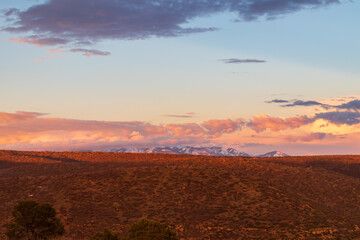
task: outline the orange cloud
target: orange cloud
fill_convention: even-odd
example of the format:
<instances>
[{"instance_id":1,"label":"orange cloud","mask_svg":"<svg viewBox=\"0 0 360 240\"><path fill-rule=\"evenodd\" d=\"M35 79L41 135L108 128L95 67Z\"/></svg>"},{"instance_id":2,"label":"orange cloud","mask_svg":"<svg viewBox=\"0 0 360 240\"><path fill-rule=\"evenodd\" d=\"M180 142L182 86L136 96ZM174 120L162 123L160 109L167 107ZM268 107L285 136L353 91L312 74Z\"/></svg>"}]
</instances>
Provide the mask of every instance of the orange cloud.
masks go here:
<instances>
[{"instance_id":1,"label":"orange cloud","mask_svg":"<svg viewBox=\"0 0 360 240\"><path fill-rule=\"evenodd\" d=\"M269 129L273 131L279 131L284 130L290 128L298 128L305 125L312 123L314 121L313 119L306 116L293 117L285 118L272 117L267 115L261 115L254 117L250 122L246 125L255 131L258 132L266 131L264 130Z\"/></svg>"},{"instance_id":2,"label":"orange cloud","mask_svg":"<svg viewBox=\"0 0 360 240\"><path fill-rule=\"evenodd\" d=\"M0 127L3 126L4 126L12 122L24 121L25 120L33 119L46 114L33 112L27 112L17 111L16 113L12 113L0 112Z\"/></svg>"},{"instance_id":3,"label":"orange cloud","mask_svg":"<svg viewBox=\"0 0 360 240\"><path fill-rule=\"evenodd\" d=\"M237 130L239 130L244 123L242 120L235 120L228 119L224 120L212 120L206 121L201 124L202 127L208 130L207 134L211 135L215 137L219 137L220 136L224 133L231 133Z\"/></svg>"},{"instance_id":4,"label":"orange cloud","mask_svg":"<svg viewBox=\"0 0 360 240\"><path fill-rule=\"evenodd\" d=\"M52 46L62 44L66 44L68 41L64 39L58 38L39 38L33 37L31 38L9 38L9 40L18 43L23 43L35 45L42 47L43 46Z\"/></svg>"},{"instance_id":5,"label":"orange cloud","mask_svg":"<svg viewBox=\"0 0 360 240\"><path fill-rule=\"evenodd\" d=\"M200 143L210 141L207 139L218 137L225 133L230 133L240 129L240 120L209 120L200 125L195 123L156 125L140 121L124 122L88 121L69 119L41 117L44 114L38 113L16 112L18 113L0 113L0 145L6 148L24 146L40 146L47 147L56 146L86 148L90 146L108 146L134 143L141 144L188 144Z\"/></svg>"},{"instance_id":6,"label":"orange cloud","mask_svg":"<svg viewBox=\"0 0 360 240\"><path fill-rule=\"evenodd\" d=\"M51 53L61 53L64 51L61 49L49 49L48 51Z\"/></svg>"},{"instance_id":7,"label":"orange cloud","mask_svg":"<svg viewBox=\"0 0 360 240\"><path fill-rule=\"evenodd\" d=\"M205 130L198 125L198 124L193 123L189 123L187 124L170 124L166 125L166 128L171 132L173 137L187 137L192 136L201 137L205 135L206 134Z\"/></svg>"},{"instance_id":8,"label":"orange cloud","mask_svg":"<svg viewBox=\"0 0 360 240\"><path fill-rule=\"evenodd\" d=\"M39 63L45 60L45 58L43 57L39 57L34 60L35 63Z\"/></svg>"},{"instance_id":9,"label":"orange cloud","mask_svg":"<svg viewBox=\"0 0 360 240\"><path fill-rule=\"evenodd\" d=\"M340 127L331 123L329 127L321 127L327 120L321 118L304 116L281 118L264 115L257 116L248 121L227 119L222 120L214 119L200 123L168 124L154 124L138 121L121 122L117 121L92 121L46 117L45 114L33 112L20 112L12 113L0 112L0 148L7 149L48 150L74 150L87 149L100 150L121 147L130 147L183 144L238 144L248 142L264 147L285 146L290 147L291 144L305 145L309 142L320 145L339 143L350 142L349 136L353 133L359 133L359 126L355 124ZM255 136L254 131L258 132ZM311 126L303 127L311 124Z\"/></svg>"}]
</instances>

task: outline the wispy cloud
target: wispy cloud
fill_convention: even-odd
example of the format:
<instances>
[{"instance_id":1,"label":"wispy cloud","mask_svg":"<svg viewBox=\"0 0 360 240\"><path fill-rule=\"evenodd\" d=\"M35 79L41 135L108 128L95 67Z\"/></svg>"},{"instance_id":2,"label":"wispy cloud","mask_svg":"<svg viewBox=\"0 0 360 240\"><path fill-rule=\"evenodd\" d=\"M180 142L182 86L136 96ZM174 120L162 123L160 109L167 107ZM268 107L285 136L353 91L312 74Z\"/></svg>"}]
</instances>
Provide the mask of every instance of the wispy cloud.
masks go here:
<instances>
[{"instance_id":1,"label":"wispy cloud","mask_svg":"<svg viewBox=\"0 0 360 240\"><path fill-rule=\"evenodd\" d=\"M266 103L281 103L282 105L279 106L284 107L292 107L303 106L307 107L312 106L317 106L321 107L325 109L329 109L348 110L352 110L356 111L360 110L360 100L356 99L339 105L333 105L322 103L318 101L312 100L302 101L304 100L296 100L298 99L293 100L273 99L274 100L266 101ZM286 104L282 104L283 103L288 103Z\"/></svg>"},{"instance_id":2,"label":"wispy cloud","mask_svg":"<svg viewBox=\"0 0 360 240\"><path fill-rule=\"evenodd\" d=\"M4 16L8 17L12 15L18 14L19 12L19 10L15 8L12 8L8 9L3 12Z\"/></svg>"},{"instance_id":3,"label":"wispy cloud","mask_svg":"<svg viewBox=\"0 0 360 240\"><path fill-rule=\"evenodd\" d=\"M296 100L291 103L283 105L280 106L284 107L288 107L303 106L323 106L321 107L327 106L319 102L315 101L308 101Z\"/></svg>"},{"instance_id":4,"label":"wispy cloud","mask_svg":"<svg viewBox=\"0 0 360 240\"><path fill-rule=\"evenodd\" d=\"M76 48L78 49L71 49L70 52L74 52L74 53L78 52L83 53L83 55L87 57L94 56L107 56L111 54L110 52L106 52L98 50L88 49Z\"/></svg>"},{"instance_id":5,"label":"wispy cloud","mask_svg":"<svg viewBox=\"0 0 360 240\"><path fill-rule=\"evenodd\" d=\"M287 140L291 142L310 142L317 141L325 139L331 139L336 138L336 135L335 135L331 133L313 132L310 133L305 135L297 136L290 136L286 137Z\"/></svg>"},{"instance_id":6,"label":"wispy cloud","mask_svg":"<svg viewBox=\"0 0 360 240\"><path fill-rule=\"evenodd\" d=\"M39 63L44 61L46 59L43 57L38 57L34 59L34 63Z\"/></svg>"},{"instance_id":7,"label":"wispy cloud","mask_svg":"<svg viewBox=\"0 0 360 240\"><path fill-rule=\"evenodd\" d=\"M296 99L294 100L275 99L274 99L273 100L267 101L264 102L269 103L281 103L282 105L279 106L284 107L288 107L305 106L316 106L327 107L328 105L321 103L317 101L311 100L305 101ZM283 103L288 103L286 104L282 104Z\"/></svg>"},{"instance_id":8,"label":"wispy cloud","mask_svg":"<svg viewBox=\"0 0 360 240\"><path fill-rule=\"evenodd\" d=\"M278 99L274 99L269 101L264 101L267 103L287 103L290 101L286 100Z\"/></svg>"},{"instance_id":9,"label":"wispy cloud","mask_svg":"<svg viewBox=\"0 0 360 240\"><path fill-rule=\"evenodd\" d=\"M165 117L178 118L191 118L195 117L195 113L193 112L188 112L190 113L180 114L171 114L161 115Z\"/></svg>"},{"instance_id":10,"label":"wispy cloud","mask_svg":"<svg viewBox=\"0 0 360 240\"><path fill-rule=\"evenodd\" d=\"M66 39L58 38L42 38L30 37L28 38L9 38L9 40L14 42L31 44L39 46L52 46L56 45L65 44L68 42Z\"/></svg>"},{"instance_id":11,"label":"wispy cloud","mask_svg":"<svg viewBox=\"0 0 360 240\"><path fill-rule=\"evenodd\" d=\"M267 145L262 143L261 143L248 142L238 145L242 148L249 148L262 147Z\"/></svg>"},{"instance_id":12,"label":"wispy cloud","mask_svg":"<svg viewBox=\"0 0 360 240\"><path fill-rule=\"evenodd\" d=\"M161 115L165 117L180 118L191 118L194 116L188 115L174 115L171 114L167 115Z\"/></svg>"},{"instance_id":13,"label":"wispy cloud","mask_svg":"<svg viewBox=\"0 0 360 240\"><path fill-rule=\"evenodd\" d=\"M57 53L61 53L65 52L61 49L49 49L48 52L50 53L54 53L52 54Z\"/></svg>"},{"instance_id":14,"label":"wispy cloud","mask_svg":"<svg viewBox=\"0 0 360 240\"><path fill-rule=\"evenodd\" d=\"M222 59L218 60L228 64L232 64L249 63L263 63L267 62L265 60L253 59L243 59L232 58L228 59Z\"/></svg>"}]
</instances>

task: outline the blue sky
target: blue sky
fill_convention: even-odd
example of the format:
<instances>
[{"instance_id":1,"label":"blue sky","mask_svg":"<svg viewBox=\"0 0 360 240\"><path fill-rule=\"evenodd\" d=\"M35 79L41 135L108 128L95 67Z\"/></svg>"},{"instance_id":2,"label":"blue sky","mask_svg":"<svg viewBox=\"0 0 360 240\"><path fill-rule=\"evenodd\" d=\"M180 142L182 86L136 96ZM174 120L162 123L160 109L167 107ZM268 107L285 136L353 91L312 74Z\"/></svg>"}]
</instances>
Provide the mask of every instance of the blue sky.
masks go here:
<instances>
[{"instance_id":1,"label":"blue sky","mask_svg":"<svg viewBox=\"0 0 360 240\"><path fill-rule=\"evenodd\" d=\"M357 26L360 21L360 3L355 1L321 5L324 1L314 1L320 5L314 9L294 10L290 8L282 9L267 5L276 18L268 21L264 15L250 21L237 20L239 13L258 17L255 10L244 11L241 7L235 12L217 11L188 18L187 23L178 25L183 29L194 28L214 28L218 30L183 34L176 36L144 36L139 39L125 39L132 34L145 34L137 29L143 27L142 18L136 15L136 26L117 23L119 27L127 30L114 33L107 28L106 36L92 35L94 31L90 25L68 25L85 29L80 33L69 28L69 34L55 32L55 25L34 25L26 21L21 24L28 30L15 32L1 30L0 61L2 68L0 75L0 93L1 111L8 114L14 114L18 111L47 113L46 118L53 118L104 121L141 121L157 125L194 123L198 124L213 119L242 119L246 122L260 114L283 119L294 116L311 115L323 110L308 106L288 108L264 102L274 99L292 100L297 99L327 102L358 99L360 86L360 33ZM40 1L1 1L0 6L4 13L16 7L21 10L9 17L16 19L26 15L29 7L44 4ZM205 139L208 144L244 144L252 134L245 130L229 136L225 133L220 139ZM53 45L23 43L37 40L34 35L44 39L65 37L68 43ZM243 60L252 59L265 61L262 63L249 63L227 64L220 60L233 58ZM287 142L291 134L300 134L297 128L294 133L286 132L272 132L267 134ZM84 56L90 49L111 54L107 56L94 55ZM156 20L153 24L160 24L160 31L174 31L163 22ZM302 134L310 134L314 131L324 133L322 129L303 129ZM78 15L77 21L82 22L81 16L94 16L99 13L91 12ZM13 25L3 17L1 24L3 29ZM167 115L183 115L187 113L194 113L187 117L170 117ZM95 42L90 45L75 43L90 40ZM31 14L40 14L43 19L49 16L39 11ZM47 5L54 5L62 0L52 0ZM188 12L180 12L180 16L190 16ZM170 14L165 16L172 20L177 18ZM270 1L258 0L259 5ZM343 131L337 130L332 135L338 135ZM44 28L38 33L33 32L40 27ZM260 147L249 151L263 151ZM128 17L133 17L129 12L123 12ZM296 150L297 142L290 148ZM59 51L63 52L52 53L48 50ZM324 132L331 134L332 128ZM264 141L260 135L258 142ZM114 0L105 0L109 4ZM312 147L310 153L316 153ZM117 4L127 3L123 0ZM307 153L302 150L298 153Z\"/></svg>"}]
</instances>

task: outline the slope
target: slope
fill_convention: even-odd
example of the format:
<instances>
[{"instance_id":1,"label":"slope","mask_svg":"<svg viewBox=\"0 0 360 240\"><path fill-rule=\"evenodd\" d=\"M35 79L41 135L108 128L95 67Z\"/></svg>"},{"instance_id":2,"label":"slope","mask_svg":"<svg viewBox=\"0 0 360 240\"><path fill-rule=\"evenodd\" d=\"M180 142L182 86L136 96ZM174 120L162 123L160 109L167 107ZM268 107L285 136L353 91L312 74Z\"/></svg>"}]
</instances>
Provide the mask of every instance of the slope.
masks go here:
<instances>
[{"instance_id":1,"label":"slope","mask_svg":"<svg viewBox=\"0 0 360 240\"><path fill-rule=\"evenodd\" d=\"M187 239L352 239L360 236L360 178L329 169L302 165L301 158L282 158L270 160L254 158L151 154L62 152L28 152L0 151L0 158L0 209L0 218L1 234L5 231L5 225L9 220L12 208L18 200L30 199L53 204L66 227L67 233L63 239L86 239L95 232L107 228L124 233L127 226L143 216L171 224L182 238ZM336 162L342 166L360 162L360 156L338 156ZM335 162L329 157L312 157L312 162L323 161Z\"/></svg>"}]
</instances>

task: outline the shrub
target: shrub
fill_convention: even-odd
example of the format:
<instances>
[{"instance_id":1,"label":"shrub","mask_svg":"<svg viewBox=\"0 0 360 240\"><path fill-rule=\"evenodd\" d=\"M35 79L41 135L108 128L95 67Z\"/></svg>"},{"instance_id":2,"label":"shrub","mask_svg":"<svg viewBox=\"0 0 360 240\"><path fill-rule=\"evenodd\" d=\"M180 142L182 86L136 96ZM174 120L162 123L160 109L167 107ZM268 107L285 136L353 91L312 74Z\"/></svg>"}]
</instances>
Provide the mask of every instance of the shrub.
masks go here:
<instances>
[{"instance_id":1,"label":"shrub","mask_svg":"<svg viewBox=\"0 0 360 240\"><path fill-rule=\"evenodd\" d=\"M20 239L25 238L29 240L49 239L54 237L63 235L65 231L64 227L60 220L56 216L56 211L51 205L46 203L42 204L38 203L34 201L21 201L15 205L14 209L12 214L14 218L8 226L8 230L6 234L10 239Z\"/></svg>"},{"instance_id":2,"label":"shrub","mask_svg":"<svg viewBox=\"0 0 360 240\"><path fill-rule=\"evenodd\" d=\"M141 219L130 226L127 232L129 240L155 240L153 239L160 240L177 240L178 238L175 232L171 230L169 226L167 224L158 222L153 220L149 220L145 218L141 218Z\"/></svg>"},{"instance_id":3,"label":"shrub","mask_svg":"<svg viewBox=\"0 0 360 240\"><path fill-rule=\"evenodd\" d=\"M103 229L105 230L103 232L99 232L94 235L90 240L119 240L123 239L119 237L118 234L107 229Z\"/></svg>"}]
</instances>

